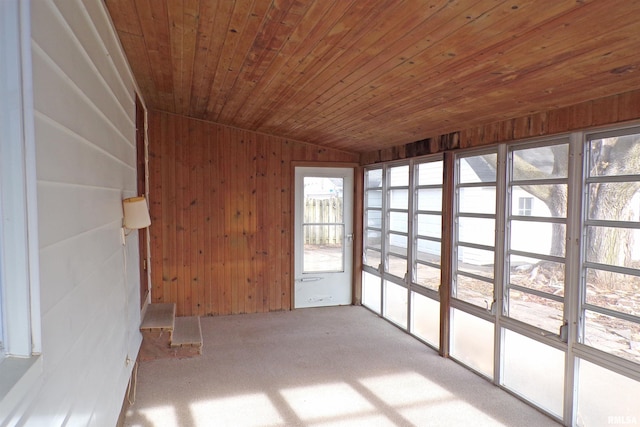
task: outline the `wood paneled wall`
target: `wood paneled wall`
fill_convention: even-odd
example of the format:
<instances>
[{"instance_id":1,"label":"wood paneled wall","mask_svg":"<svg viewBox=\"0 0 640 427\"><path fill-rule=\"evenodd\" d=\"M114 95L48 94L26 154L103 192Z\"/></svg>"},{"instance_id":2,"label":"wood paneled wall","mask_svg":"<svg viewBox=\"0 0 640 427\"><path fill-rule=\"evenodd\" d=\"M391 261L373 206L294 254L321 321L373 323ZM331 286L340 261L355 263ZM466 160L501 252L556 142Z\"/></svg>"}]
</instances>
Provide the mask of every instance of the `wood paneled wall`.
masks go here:
<instances>
[{"instance_id":1,"label":"wood paneled wall","mask_svg":"<svg viewBox=\"0 0 640 427\"><path fill-rule=\"evenodd\" d=\"M364 165L402 159L462 148L469 148L529 138L556 134L627 122L640 119L640 89L570 106L487 124L399 146L369 152L361 154L361 164Z\"/></svg>"},{"instance_id":2,"label":"wood paneled wall","mask_svg":"<svg viewBox=\"0 0 640 427\"><path fill-rule=\"evenodd\" d=\"M237 129L181 116L158 112L149 112L149 144L151 236L152 302L177 302L177 315L213 315L287 310L291 308L293 195L293 161L358 162L358 155Z\"/></svg>"}]
</instances>

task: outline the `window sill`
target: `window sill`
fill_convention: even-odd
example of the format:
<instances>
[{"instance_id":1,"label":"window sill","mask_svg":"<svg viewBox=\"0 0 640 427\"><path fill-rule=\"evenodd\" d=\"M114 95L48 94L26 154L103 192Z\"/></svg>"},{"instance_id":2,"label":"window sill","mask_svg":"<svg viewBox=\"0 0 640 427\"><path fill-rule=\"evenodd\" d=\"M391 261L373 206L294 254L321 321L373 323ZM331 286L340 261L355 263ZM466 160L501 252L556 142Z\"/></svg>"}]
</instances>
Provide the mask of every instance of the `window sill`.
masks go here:
<instances>
[{"instance_id":1,"label":"window sill","mask_svg":"<svg viewBox=\"0 0 640 427\"><path fill-rule=\"evenodd\" d=\"M0 362L0 414L5 414L2 416L9 416L12 412L20 403L23 398L39 379L41 375L43 367L41 356L34 356L29 358L24 358L8 357ZM0 419L0 424L7 420Z\"/></svg>"}]
</instances>

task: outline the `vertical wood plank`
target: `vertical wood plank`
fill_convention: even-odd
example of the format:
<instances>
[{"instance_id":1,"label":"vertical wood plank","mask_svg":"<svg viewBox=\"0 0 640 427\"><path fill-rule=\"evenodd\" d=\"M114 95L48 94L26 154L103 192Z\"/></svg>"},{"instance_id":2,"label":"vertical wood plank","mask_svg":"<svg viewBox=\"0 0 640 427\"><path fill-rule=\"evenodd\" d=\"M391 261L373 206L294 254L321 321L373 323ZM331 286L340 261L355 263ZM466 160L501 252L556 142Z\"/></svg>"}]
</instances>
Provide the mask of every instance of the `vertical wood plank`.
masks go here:
<instances>
[{"instance_id":1,"label":"vertical wood plank","mask_svg":"<svg viewBox=\"0 0 640 427\"><path fill-rule=\"evenodd\" d=\"M291 299L293 252L292 248L293 242L293 229L292 227L294 215L293 210L293 197L294 181L292 175L291 154L292 156L291 143L286 141L280 145L282 148L280 159L280 170L281 188L280 196L281 216L280 225L281 229L280 240L280 259L281 271L280 308L284 310L290 310L292 306Z\"/></svg>"},{"instance_id":2,"label":"vertical wood plank","mask_svg":"<svg viewBox=\"0 0 640 427\"><path fill-rule=\"evenodd\" d=\"M164 127L166 131L167 138L161 140L163 147L163 168L162 187L168 197L163 197L163 217L166 218L163 237L163 250L164 256L163 261L163 281L165 285L165 290L164 294L166 303L167 301L177 302L176 284L178 275L177 266L178 262L176 248L176 219L177 215L176 180L176 163L175 124L172 116L163 115L162 118Z\"/></svg>"},{"instance_id":3,"label":"vertical wood plank","mask_svg":"<svg viewBox=\"0 0 640 427\"><path fill-rule=\"evenodd\" d=\"M186 260L185 253L185 231L186 227L185 220L185 208L186 186L184 182L185 174L184 168L185 162L185 153L186 153L183 128L186 126L186 122L174 118L176 126L176 192L177 205L176 236L177 269L178 273L176 283L176 299L177 303L176 312L178 316L185 316L185 281L187 281L188 273L185 269Z\"/></svg>"},{"instance_id":4,"label":"vertical wood plank","mask_svg":"<svg viewBox=\"0 0 640 427\"><path fill-rule=\"evenodd\" d=\"M359 156L345 152L328 150L309 145L165 113L153 112L150 116L150 147L151 189L158 192L158 197L151 196L152 214L162 218L150 231L153 244L152 263L155 273L154 286L160 289L154 293L154 302L176 302L179 315L195 314L211 315L291 309L293 184L292 160L332 162L356 162Z\"/></svg>"},{"instance_id":5,"label":"vertical wood plank","mask_svg":"<svg viewBox=\"0 0 640 427\"><path fill-rule=\"evenodd\" d=\"M265 224L267 221L267 212L266 207L269 201L265 196L268 190L267 185L267 159L268 153L266 139L263 135L256 135L258 141L256 149L257 156L256 173L257 184L256 199L257 216L256 241L257 250L256 257L256 296L257 304L256 308L257 312L265 312L269 310L269 296L267 278L265 271L267 268L267 241Z\"/></svg>"},{"instance_id":6,"label":"vertical wood plank","mask_svg":"<svg viewBox=\"0 0 640 427\"><path fill-rule=\"evenodd\" d=\"M163 277L163 261L164 255L162 249L162 241L163 219L162 210L163 206L162 201L162 144L160 144L161 126L160 120L153 120L149 119L148 140L157 142L153 144L149 144L149 167L150 175L149 192L150 214L152 222L150 229L150 233L151 251L150 255L151 263L151 282L152 290L151 301L155 303L163 300L164 296Z\"/></svg>"}]
</instances>

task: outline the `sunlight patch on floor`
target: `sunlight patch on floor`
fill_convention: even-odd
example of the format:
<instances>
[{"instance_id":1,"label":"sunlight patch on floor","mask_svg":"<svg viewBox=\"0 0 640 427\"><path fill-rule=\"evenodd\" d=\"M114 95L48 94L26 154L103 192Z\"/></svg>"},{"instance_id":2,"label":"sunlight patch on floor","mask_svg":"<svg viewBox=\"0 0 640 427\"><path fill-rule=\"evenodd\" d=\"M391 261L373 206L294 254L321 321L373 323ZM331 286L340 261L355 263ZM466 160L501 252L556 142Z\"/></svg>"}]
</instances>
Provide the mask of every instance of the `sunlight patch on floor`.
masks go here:
<instances>
[{"instance_id":1,"label":"sunlight patch on floor","mask_svg":"<svg viewBox=\"0 0 640 427\"><path fill-rule=\"evenodd\" d=\"M415 425L423 425L427 421L432 425L463 425L471 419L485 424L482 425L501 425L501 424L447 390L418 373L414 372L401 373L378 376L362 379L358 381L380 400L393 409L406 421ZM432 420L427 420L429 413L433 413L434 406L438 408L438 417Z\"/></svg>"},{"instance_id":2,"label":"sunlight patch on floor","mask_svg":"<svg viewBox=\"0 0 640 427\"><path fill-rule=\"evenodd\" d=\"M156 427L170 426L174 426L178 425L175 409L173 406L165 405L167 406L160 406L141 409L139 411L146 419L146 423L132 426L134 427L141 427L149 425Z\"/></svg>"},{"instance_id":3,"label":"sunlight patch on floor","mask_svg":"<svg viewBox=\"0 0 640 427\"><path fill-rule=\"evenodd\" d=\"M306 423L319 422L324 419L346 417L361 414L370 414L375 413L376 408L361 395L349 385L344 383L334 383L286 389L280 391L280 393L299 418Z\"/></svg>"},{"instance_id":4,"label":"sunlight patch on floor","mask_svg":"<svg viewBox=\"0 0 640 427\"><path fill-rule=\"evenodd\" d=\"M191 413L196 426L201 427L211 426L215 420L215 425L241 427L257 427L280 426L285 424L277 409L274 406L266 394L256 393L201 401L190 404Z\"/></svg>"},{"instance_id":5,"label":"sunlight patch on floor","mask_svg":"<svg viewBox=\"0 0 640 427\"><path fill-rule=\"evenodd\" d=\"M452 398L453 394L421 375L415 372L402 373L378 376L361 379L359 382L389 406L396 407L410 406L416 404L427 403L442 400L448 400Z\"/></svg>"}]
</instances>

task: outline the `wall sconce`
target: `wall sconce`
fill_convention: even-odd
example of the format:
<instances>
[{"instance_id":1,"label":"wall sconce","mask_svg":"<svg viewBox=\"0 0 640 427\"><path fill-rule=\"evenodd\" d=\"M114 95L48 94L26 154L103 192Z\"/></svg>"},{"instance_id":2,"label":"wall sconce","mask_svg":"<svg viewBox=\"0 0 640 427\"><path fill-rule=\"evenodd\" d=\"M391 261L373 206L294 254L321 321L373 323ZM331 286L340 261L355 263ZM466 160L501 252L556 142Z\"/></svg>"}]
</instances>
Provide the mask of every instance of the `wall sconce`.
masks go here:
<instances>
[{"instance_id":1,"label":"wall sconce","mask_svg":"<svg viewBox=\"0 0 640 427\"><path fill-rule=\"evenodd\" d=\"M124 241L124 237L130 234L134 230L148 227L151 223L149 212L146 200L144 196L128 198L123 200L123 209L124 213L123 224L123 243Z\"/></svg>"}]
</instances>

